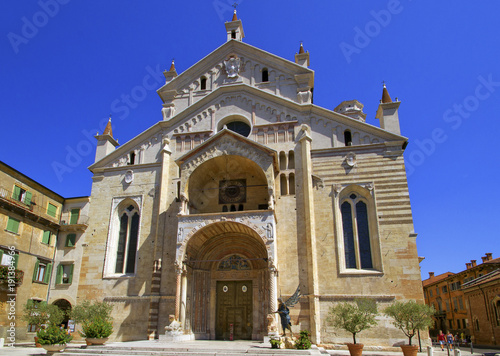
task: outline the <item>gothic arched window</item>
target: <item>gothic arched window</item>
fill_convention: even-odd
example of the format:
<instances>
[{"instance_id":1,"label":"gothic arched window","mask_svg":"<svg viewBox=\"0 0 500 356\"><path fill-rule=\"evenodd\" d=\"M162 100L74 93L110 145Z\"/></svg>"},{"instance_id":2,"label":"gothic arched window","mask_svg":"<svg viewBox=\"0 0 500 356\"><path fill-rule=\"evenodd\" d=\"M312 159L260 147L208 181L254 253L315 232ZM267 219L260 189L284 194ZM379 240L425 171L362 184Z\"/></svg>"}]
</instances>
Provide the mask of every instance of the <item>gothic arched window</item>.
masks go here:
<instances>
[{"instance_id":1,"label":"gothic arched window","mask_svg":"<svg viewBox=\"0 0 500 356\"><path fill-rule=\"evenodd\" d=\"M139 215L138 210L132 205L130 205L120 213L120 224L116 256L115 273L128 274L133 274L135 271L135 266L137 247L139 224Z\"/></svg>"},{"instance_id":2,"label":"gothic arched window","mask_svg":"<svg viewBox=\"0 0 500 356\"><path fill-rule=\"evenodd\" d=\"M104 277L117 277L125 275L133 275L136 271L137 254L138 248L140 224L140 212L138 204L140 204L140 197L133 198L113 198L113 211L110 223L106 253L104 272Z\"/></svg>"},{"instance_id":3,"label":"gothic arched window","mask_svg":"<svg viewBox=\"0 0 500 356\"><path fill-rule=\"evenodd\" d=\"M358 199L357 195L353 193L341 205L342 222L344 239L344 248L346 268L369 269L373 268L370 241L370 235L368 223L367 207L366 203Z\"/></svg>"},{"instance_id":4,"label":"gothic arched window","mask_svg":"<svg viewBox=\"0 0 500 356\"><path fill-rule=\"evenodd\" d=\"M341 261L341 271L346 272L355 272L356 270L373 271L382 271L380 248L378 240L378 230L376 219L375 205L371 194L369 190L357 185L351 185L343 190L339 195L338 206L338 211L340 223L337 231L339 235L338 248L340 254L339 258Z\"/></svg>"}]
</instances>

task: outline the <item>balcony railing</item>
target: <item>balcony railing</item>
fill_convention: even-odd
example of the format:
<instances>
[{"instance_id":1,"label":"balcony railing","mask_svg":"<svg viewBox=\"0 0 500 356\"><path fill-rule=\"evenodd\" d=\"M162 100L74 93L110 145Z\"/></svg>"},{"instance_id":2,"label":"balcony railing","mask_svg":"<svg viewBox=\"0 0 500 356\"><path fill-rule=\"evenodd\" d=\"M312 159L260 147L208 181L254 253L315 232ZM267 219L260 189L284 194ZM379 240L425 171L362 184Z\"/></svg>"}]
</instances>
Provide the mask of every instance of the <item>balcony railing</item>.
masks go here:
<instances>
[{"instance_id":1,"label":"balcony railing","mask_svg":"<svg viewBox=\"0 0 500 356\"><path fill-rule=\"evenodd\" d=\"M13 191L0 187L0 202L4 202L4 206L8 206L14 209L18 210L19 214L23 212L27 213L31 213L57 224L59 223L61 212L60 214L60 206L53 216L48 213L47 209L49 202L53 204L53 201L42 195L29 194L26 192L23 194L19 194L16 198Z\"/></svg>"},{"instance_id":2,"label":"balcony railing","mask_svg":"<svg viewBox=\"0 0 500 356\"><path fill-rule=\"evenodd\" d=\"M89 221L89 217L85 215L79 215L77 219L69 213L63 213L61 217L61 225L88 225Z\"/></svg>"}]
</instances>

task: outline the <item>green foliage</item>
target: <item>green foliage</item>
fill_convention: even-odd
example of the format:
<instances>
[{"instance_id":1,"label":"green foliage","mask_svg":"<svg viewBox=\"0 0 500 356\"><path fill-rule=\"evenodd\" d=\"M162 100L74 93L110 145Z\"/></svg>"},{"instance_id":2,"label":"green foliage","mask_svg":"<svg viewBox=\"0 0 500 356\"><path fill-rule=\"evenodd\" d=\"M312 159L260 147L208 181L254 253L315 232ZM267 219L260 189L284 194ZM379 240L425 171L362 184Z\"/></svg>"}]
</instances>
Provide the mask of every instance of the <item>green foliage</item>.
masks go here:
<instances>
[{"instance_id":1,"label":"green foliage","mask_svg":"<svg viewBox=\"0 0 500 356\"><path fill-rule=\"evenodd\" d=\"M26 304L23 309L23 313L22 320L29 324L36 325L38 330L42 325L46 324L53 325L57 327L61 324L65 316L65 312L55 305L49 304L45 302L36 302L32 300L28 300Z\"/></svg>"},{"instance_id":2,"label":"green foliage","mask_svg":"<svg viewBox=\"0 0 500 356\"><path fill-rule=\"evenodd\" d=\"M82 324L82 336L89 338L105 338L111 335L113 331L112 320L113 320L111 315L113 307L112 305L106 302L93 301L95 302L85 301L80 304L75 306L72 311L71 314L72 319L76 322Z\"/></svg>"},{"instance_id":3,"label":"green foliage","mask_svg":"<svg viewBox=\"0 0 500 356\"><path fill-rule=\"evenodd\" d=\"M341 328L353 334L353 343L356 344L356 334L364 330L368 329L377 324L375 319L378 313L376 303L374 300L361 298L354 301L354 303L340 303L330 308L327 320L327 323L337 328Z\"/></svg>"},{"instance_id":4,"label":"green foliage","mask_svg":"<svg viewBox=\"0 0 500 356\"><path fill-rule=\"evenodd\" d=\"M281 343L282 343L280 339L281 338L270 338L270 340L269 341L273 349L274 348L280 348Z\"/></svg>"},{"instance_id":5,"label":"green foliage","mask_svg":"<svg viewBox=\"0 0 500 356\"><path fill-rule=\"evenodd\" d=\"M409 339L409 345L411 345L412 338L418 330L422 330L432 326L432 319L431 317L435 312L434 308L424 304L419 304L412 300L405 302L396 302L387 308L385 310L385 314L393 319L393 324L401 330Z\"/></svg>"},{"instance_id":6,"label":"green foliage","mask_svg":"<svg viewBox=\"0 0 500 356\"><path fill-rule=\"evenodd\" d=\"M14 270L14 275L9 277L9 266L0 266L0 284L12 284L11 281L14 284L21 284L23 280L24 274L25 273L21 270L17 269Z\"/></svg>"},{"instance_id":7,"label":"green foliage","mask_svg":"<svg viewBox=\"0 0 500 356\"><path fill-rule=\"evenodd\" d=\"M68 343L72 340L72 336L67 334L65 330L54 324L51 324L48 328L44 329L40 329L37 333L38 341L41 345L47 345L64 344Z\"/></svg>"},{"instance_id":8,"label":"green foliage","mask_svg":"<svg viewBox=\"0 0 500 356\"><path fill-rule=\"evenodd\" d=\"M310 349L311 347L310 335L309 331L305 330L301 331L300 330L300 335L298 339L296 340L295 345L296 349Z\"/></svg>"},{"instance_id":9,"label":"green foliage","mask_svg":"<svg viewBox=\"0 0 500 356\"><path fill-rule=\"evenodd\" d=\"M79 333L84 337L89 338L107 338L112 334L113 330L112 322L107 320L99 319L95 319L97 320L83 322L82 325L83 332Z\"/></svg>"}]
</instances>

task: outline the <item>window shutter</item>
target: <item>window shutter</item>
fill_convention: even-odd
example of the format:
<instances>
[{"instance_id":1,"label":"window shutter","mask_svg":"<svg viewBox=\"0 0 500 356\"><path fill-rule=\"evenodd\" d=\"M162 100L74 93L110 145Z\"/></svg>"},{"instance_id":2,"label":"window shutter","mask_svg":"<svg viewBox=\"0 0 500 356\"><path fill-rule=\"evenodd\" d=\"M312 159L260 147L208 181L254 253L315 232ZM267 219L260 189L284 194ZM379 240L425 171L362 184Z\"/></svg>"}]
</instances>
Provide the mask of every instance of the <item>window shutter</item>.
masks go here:
<instances>
[{"instance_id":1,"label":"window shutter","mask_svg":"<svg viewBox=\"0 0 500 356\"><path fill-rule=\"evenodd\" d=\"M49 282L52 270L52 263L48 263L46 269L45 274L43 280L43 282L48 284Z\"/></svg>"},{"instance_id":2,"label":"window shutter","mask_svg":"<svg viewBox=\"0 0 500 356\"><path fill-rule=\"evenodd\" d=\"M70 222L68 223L73 224L77 224L78 222L79 215L80 213L80 209L72 209L71 211Z\"/></svg>"},{"instance_id":3,"label":"window shutter","mask_svg":"<svg viewBox=\"0 0 500 356\"><path fill-rule=\"evenodd\" d=\"M37 274L39 266L39 260L37 259L35 263L34 271L33 275L33 279L31 280L36 281Z\"/></svg>"},{"instance_id":4,"label":"window shutter","mask_svg":"<svg viewBox=\"0 0 500 356\"><path fill-rule=\"evenodd\" d=\"M56 280L56 284L60 284L62 283L63 273L63 265L61 264L59 264L57 270Z\"/></svg>"},{"instance_id":5,"label":"window shutter","mask_svg":"<svg viewBox=\"0 0 500 356\"><path fill-rule=\"evenodd\" d=\"M19 227L19 221L13 218L9 217L7 225L7 230L14 233L18 233Z\"/></svg>"},{"instance_id":6,"label":"window shutter","mask_svg":"<svg viewBox=\"0 0 500 356\"><path fill-rule=\"evenodd\" d=\"M25 201L23 202L27 205L30 205L31 204L32 194L31 192L26 191L25 197Z\"/></svg>"},{"instance_id":7,"label":"window shutter","mask_svg":"<svg viewBox=\"0 0 500 356\"><path fill-rule=\"evenodd\" d=\"M72 264L71 266L70 264L70 269L68 277L68 283L70 284L72 283L73 273L74 268L74 264Z\"/></svg>"},{"instance_id":8,"label":"window shutter","mask_svg":"<svg viewBox=\"0 0 500 356\"><path fill-rule=\"evenodd\" d=\"M15 254L13 257L14 259L14 263L13 263L15 268L17 269L18 264L19 254Z\"/></svg>"},{"instance_id":9,"label":"window shutter","mask_svg":"<svg viewBox=\"0 0 500 356\"><path fill-rule=\"evenodd\" d=\"M17 200L19 200L21 188L17 186L14 186L14 189L12 199Z\"/></svg>"},{"instance_id":10,"label":"window shutter","mask_svg":"<svg viewBox=\"0 0 500 356\"><path fill-rule=\"evenodd\" d=\"M51 232L49 231L45 231L43 232L42 243L49 244L50 242L50 236Z\"/></svg>"},{"instance_id":11,"label":"window shutter","mask_svg":"<svg viewBox=\"0 0 500 356\"><path fill-rule=\"evenodd\" d=\"M54 205L50 203L48 203L47 209L47 213L49 216L56 217L57 209L58 208Z\"/></svg>"},{"instance_id":12,"label":"window shutter","mask_svg":"<svg viewBox=\"0 0 500 356\"><path fill-rule=\"evenodd\" d=\"M4 251L2 250L0 250L0 265L1 263L1 262L3 258Z\"/></svg>"}]
</instances>

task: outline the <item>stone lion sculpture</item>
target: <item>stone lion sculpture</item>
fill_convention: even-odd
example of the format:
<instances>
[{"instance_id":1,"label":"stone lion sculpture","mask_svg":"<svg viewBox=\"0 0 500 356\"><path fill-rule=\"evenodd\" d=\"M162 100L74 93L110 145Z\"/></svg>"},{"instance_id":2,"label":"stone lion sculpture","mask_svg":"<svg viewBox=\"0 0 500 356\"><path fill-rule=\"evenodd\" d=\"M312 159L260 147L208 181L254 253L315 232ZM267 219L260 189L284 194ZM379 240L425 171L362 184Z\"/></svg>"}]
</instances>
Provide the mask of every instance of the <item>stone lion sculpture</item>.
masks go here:
<instances>
[{"instance_id":1,"label":"stone lion sculpture","mask_svg":"<svg viewBox=\"0 0 500 356\"><path fill-rule=\"evenodd\" d=\"M278 332L278 328L276 323L275 318L273 314L268 314L267 316L268 324L267 328L268 334L277 334Z\"/></svg>"},{"instance_id":2,"label":"stone lion sculpture","mask_svg":"<svg viewBox=\"0 0 500 356\"><path fill-rule=\"evenodd\" d=\"M170 323L169 325L165 327L165 331L168 333L174 334L178 334L182 333L182 323L176 320L174 315L169 315L169 319Z\"/></svg>"}]
</instances>

